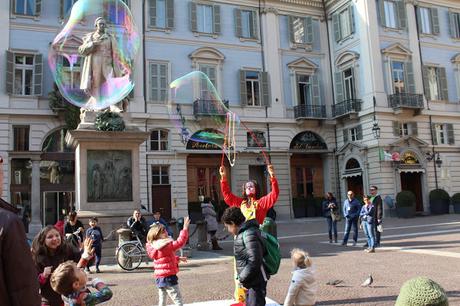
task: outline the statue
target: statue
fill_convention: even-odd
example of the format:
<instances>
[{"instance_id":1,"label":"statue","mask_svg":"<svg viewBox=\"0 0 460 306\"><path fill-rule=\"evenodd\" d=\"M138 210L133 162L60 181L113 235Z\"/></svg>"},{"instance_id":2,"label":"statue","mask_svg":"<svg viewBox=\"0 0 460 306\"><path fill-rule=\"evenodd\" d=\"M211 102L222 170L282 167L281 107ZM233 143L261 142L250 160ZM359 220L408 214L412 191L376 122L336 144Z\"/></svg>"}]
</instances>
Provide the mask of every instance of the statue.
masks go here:
<instances>
[{"instance_id":1,"label":"statue","mask_svg":"<svg viewBox=\"0 0 460 306\"><path fill-rule=\"evenodd\" d=\"M116 58L117 43L115 37L106 31L106 20L102 17L97 17L94 24L97 31L86 34L83 38L83 42L78 50L79 54L85 57L81 74L80 89L84 90L87 94L91 96L85 108L92 109L92 105L98 101L101 95L102 86L108 79L113 78L122 77L126 69L121 68L114 59ZM118 106L112 105L109 110L116 112L122 111ZM117 104L125 104L124 100Z\"/></svg>"}]
</instances>

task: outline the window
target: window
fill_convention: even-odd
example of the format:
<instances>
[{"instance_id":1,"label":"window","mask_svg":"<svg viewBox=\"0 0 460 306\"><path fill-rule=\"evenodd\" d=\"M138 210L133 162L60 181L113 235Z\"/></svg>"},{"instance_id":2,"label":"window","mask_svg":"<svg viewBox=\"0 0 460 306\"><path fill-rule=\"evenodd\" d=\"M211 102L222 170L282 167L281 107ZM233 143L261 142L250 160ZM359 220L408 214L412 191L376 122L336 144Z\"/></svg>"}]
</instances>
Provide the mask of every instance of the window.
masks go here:
<instances>
[{"instance_id":1,"label":"window","mask_svg":"<svg viewBox=\"0 0 460 306\"><path fill-rule=\"evenodd\" d=\"M334 34L336 42L338 42L348 37L353 34L355 30L354 27L354 14L352 5L347 7L347 8L337 13L332 16L333 22Z\"/></svg>"},{"instance_id":2,"label":"window","mask_svg":"<svg viewBox=\"0 0 460 306\"><path fill-rule=\"evenodd\" d=\"M292 43L299 44L311 44L313 41L313 34L312 17L297 17L289 16L289 20L290 40Z\"/></svg>"},{"instance_id":3,"label":"window","mask_svg":"<svg viewBox=\"0 0 460 306\"><path fill-rule=\"evenodd\" d=\"M216 71L217 70L215 65L200 65L200 71L207 75L212 84L216 90L217 92L217 88ZM203 100L211 100L216 99L215 94L211 88L209 88L208 83L204 80L202 80L200 86L200 98Z\"/></svg>"},{"instance_id":4,"label":"window","mask_svg":"<svg viewBox=\"0 0 460 306\"><path fill-rule=\"evenodd\" d=\"M248 107L249 106L260 106L260 88L259 77L259 73L255 71L250 71L246 72L246 89L247 95L246 99Z\"/></svg>"},{"instance_id":5,"label":"window","mask_svg":"<svg viewBox=\"0 0 460 306\"><path fill-rule=\"evenodd\" d=\"M448 100L448 86L447 82L446 69L442 67L435 67L423 66L423 73L425 89L425 94L428 100Z\"/></svg>"},{"instance_id":6,"label":"window","mask_svg":"<svg viewBox=\"0 0 460 306\"><path fill-rule=\"evenodd\" d=\"M30 127L28 126L13 126L13 133L14 137L13 150L16 151L28 151L29 149L29 135Z\"/></svg>"},{"instance_id":7,"label":"window","mask_svg":"<svg viewBox=\"0 0 460 306\"><path fill-rule=\"evenodd\" d=\"M174 27L174 0L149 0L150 27L166 29L170 29Z\"/></svg>"},{"instance_id":8,"label":"window","mask_svg":"<svg viewBox=\"0 0 460 306\"><path fill-rule=\"evenodd\" d=\"M69 15L72 7L77 1L78 0L61 0L60 3L60 17L63 18L64 18Z\"/></svg>"},{"instance_id":9,"label":"window","mask_svg":"<svg viewBox=\"0 0 460 306\"><path fill-rule=\"evenodd\" d=\"M460 13L449 12L449 22L450 26L449 28L451 37L457 39L459 39L460 37Z\"/></svg>"},{"instance_id":10,"label":"window","mask_svg":"<svg viewBox=\"0 0 460 306\"><path fill-rule=\"evenodd\" d=\"M62 74L63 84L67 84L65 85L68 86L72 89L79 89L80 87L81 65L81 57L69 57L69 58L62 56L60 58L62 62ZM76 61L72 63L68 59Z\"/></svg>"},{"instance_id":11,"label":"window","mask_svg":"<svg viewBox=\"0 0 460 306\"><path fill-rule=\"evenodd\" d=\"M431 14L430 10L427 8L420 8L419 11L420 29L421 33L428 34L432 34Z\"/></svg>"},{"instance_id":12,"label":"window","mask_svg":"<svg viewBox=\"0 0 460 306\"><path fill-rule=\"evenodd\" d=\"M168 150L168 131L164 130L154 130L151 132L150 141L150 150L155 151L164 151Z\"/></svg>"},{"instance_id":13,"label":"window","mask_svg":"<svg viewBox=\"0 0 460 306\"><path fill-rule=\"evenodd\" d=\"M21 54L10 51L7 51L6 90L8 94L27 96L37 95L41 95L42 83L42 54Z\"/></svg>"},{"instance_id":14,"label":"window","mask_svg":"<svg viewBox=\"0 0 460 306\"><path fill-rule=\"evenodd\" d=\"M41 7L41 0L15 0L13 1L14 5L14 14L20 15L31 16L38 16L40 15Z\"/></svg>"},{"instance_id":15,"label":"window","mask_svg":"<svg viewBox=\"0 0 460 306\"><path fill-rule=\"evenodd\" d=\"M168 63L160 62L150 62L150 83L151 81L150 88L150 101L158 103L165 103L167 99L168 95Z\"/></svg>"},{"instance_id":16,"label":"window","mask_svg":"<svg viewBox=\"0 0 460 306\"><path fill-rule=\"evenodd\" d=\"M406 28L406 22L405 1L401 0L380 0L379 4L381 25L387 28L397 29L401 29Z\"/></svg>"},{"instance_id":17,"label":"window","mask_svg":"<svg viewBox=\"0 0 460 306\"><path fill-rule=\"evenodd\" d=\"M393 28L397 28L397 20L396 22L397 15L396 10L396 6L395 2L391 1L384 1L385 19L386 23L385 24L386 27Z\"/></svg>"},{"instance_id":18,"label":"window","mask_svg":"<svg viewBox=\"0 0 460 306\"><path fill-rule=\"evenodd\" d=\"M110 3L104 3L104 16L106 20L109 24L120 25L122 25L124 22L126 11L122 3L118 2L112 2ZM130 0L120 0L129 7L130 6L129 1Z\"/></svg>"},{"instance_id":19,"label":"window","mask_svg":"<svg viewBox=\"0 0 460 306\"><path fill-rule=\"evenodd\" d=\"M152 166L152 185L169 185L169 166Z\"/></svg>"},{"instance_id":20,"label":"window","mask_svg":"<svg viewBox=\"0 0 460 306\"><path fill-rule=\"evenodd\" d=\"M247 147L266 147L266 140L264 134L264 132L259 131L256 131L252 132L247 132Z\"/></svg>"},{"instance_id":21,"label":"window","mask_svg":"<svg viewBox=\"0 0 460 306\"><path fill-rule=\"evenodd\" d=\"M417 126L417 122L403 122L393 121L393 132L394 136L400 137L411 136L409 135L416 136L418 135Z\"/></svg>"},{"instance_id":22,"label":"window","mask_svg":"<svg viewBox=\"0 0 460 306\"><path fill-rule=\"evenodd\" d=\"M431 128L434 140L434 145L443 145L441 144L447 145L445 144L451 145L455 144L454 133L453 124L452 124L433 123Z\"/></svg>"},{"instance_id":23,"label":"window","mask_svg":"<svg viewBox=\"0 0 460 306\"><path fill-rule=\"evenodd\" d=\"M235 15L235 22L236 36L240 38L253 39L258 39L258 26L257 13L252 10L247 10L235 9L234 13Z\"/></svg>"},{"instance_id":24,"label":"window","mask_svg":"<svg viewBox=\"0 0 460 306\"><path fill-rule=\"evenodd\" d=\"M350 68L343 71L344 88L344 92L345 96L344 95L345 100L350 100L355 99L355 91L353 75L353 70L354 69Z\"/></svg>"},{"instance_id":25,"label":"window","mask_svg":"<svg viewBox=\"0 0 460 306\"><path fill-rule=\"evenodd\" d=\"M353 142L356 141L361 140L363 139L362 130L362 126L361 125L348 129L344 129L343 132L343 137L344 143L347 143L349 140Z\"/></svg>"},{"instance_id":26,"label":"window","mask_svg":"<svg viewBox=\"0 0 460 306\"><path fill-rule=\"evenodd\" d=\"M402 62L397 61L393 61L392 64L393 88L395 94L406 93L405 86L405 78L404 63Z\"/></svg>"},{"instance_id":27,"label":"window","mask_svg":"<svg viewBox=\"0 0 460 306\"><path fill-rule=\"evenodd\" d=\"M242 105L251 106L264 106L269 104L269 95L268 74L267 72L263 72L247 70L240 70L240 97Z\"/></svg>"},{"instance_id":28,"label":"window","mask_svg":"<svg viewBox=\"0 0 460 306\"><path fill-rule=\"evenodd\" d=\"M212 5L198 4L190 1L190 6L191 28L192 32L201 33L216 34L220 33L220 5Z\"/></svg>"},{"instance_id":29,"label":"window","mask_svg":"<svg viewBox=\"0 0 460 306\"><path fill-rule=\"evenodd\" d=\"M312 94L311 90L312 88L310 80L310 76L306 75L297 75L297 79L298 99L298 105L312 105Z\"/></svg>"}]
</instances>

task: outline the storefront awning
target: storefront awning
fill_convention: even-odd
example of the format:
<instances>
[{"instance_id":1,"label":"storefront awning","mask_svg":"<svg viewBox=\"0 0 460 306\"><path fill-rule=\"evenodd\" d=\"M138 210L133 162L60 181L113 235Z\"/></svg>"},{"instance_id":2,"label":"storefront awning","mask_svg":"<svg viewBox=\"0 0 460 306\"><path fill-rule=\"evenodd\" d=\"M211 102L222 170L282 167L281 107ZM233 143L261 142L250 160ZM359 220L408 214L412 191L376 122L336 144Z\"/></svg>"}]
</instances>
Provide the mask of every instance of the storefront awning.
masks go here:
<instances>
[{"instance_id":1,"label":"storefront awning","mask_svg":"<svg viewBox=\"0 0 460 306\"><path fill-rule=\"evenodd\" d=\"M342 174L342 178L356 177L361 176L362 176L362 170L358 170L360 171L346 172Z\"/></svg>"},{"instance_id":2,"label":"storefront awning","mask_svg":"<svg viewBox=\"0 0 460 306\"><path fill-rule=\"evenodd\" d=\"M425 173L425 169L419 168L398 168L398 173Z\"/></svg>"}]
</instances>

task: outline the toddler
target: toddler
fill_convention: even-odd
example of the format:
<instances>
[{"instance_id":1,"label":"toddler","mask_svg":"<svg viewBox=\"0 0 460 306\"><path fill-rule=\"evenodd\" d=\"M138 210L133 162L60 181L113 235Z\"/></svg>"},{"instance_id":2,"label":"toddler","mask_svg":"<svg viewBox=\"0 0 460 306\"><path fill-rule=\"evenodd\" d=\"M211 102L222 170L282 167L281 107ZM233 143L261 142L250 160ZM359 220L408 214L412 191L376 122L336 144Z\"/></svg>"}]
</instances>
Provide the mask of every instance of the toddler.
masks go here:
<instances>
[{"instance_id":1,"label":"toddler","mask_svg":"<svg viewBox=\"0 0 460 306\"><path fill-rule=\"evenodd\" d=\"M100 273L99 266L101 261L102 249L102 243L104 239L101 228L97 226L98 222L98 218L96 217L92 217L89 221L90 228L87 229L86 233L86 237L87 237L91 238L95 256L96 257L95 262L96 260L96 273ZM90 272L89 266L90 267L91 265L91 261L86 268L86 271Z\"/></svg>"},{"instance_id":2,"label":"toddler","mask_svg":"<svg viewBox=\"0 0 460 306\"><path fill-rule=\"evenodd\" d=\"M315 305L316 299L315 273L312 266L312 262L307 252L306 251L296 248L291 251L291 256L292 262L295 268L292 273L292 277L288 292L283 305L287 306L298 305L304 306Z\"/></svg>"}]
</instances>

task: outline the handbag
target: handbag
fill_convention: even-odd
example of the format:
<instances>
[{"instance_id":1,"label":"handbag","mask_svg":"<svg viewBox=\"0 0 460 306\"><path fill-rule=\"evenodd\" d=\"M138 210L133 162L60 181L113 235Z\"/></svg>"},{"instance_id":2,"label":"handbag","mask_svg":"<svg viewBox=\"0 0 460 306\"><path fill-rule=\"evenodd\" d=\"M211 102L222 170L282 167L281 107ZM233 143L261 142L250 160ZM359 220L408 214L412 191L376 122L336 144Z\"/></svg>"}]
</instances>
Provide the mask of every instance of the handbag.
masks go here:
<instances>
[{"instance_id":1,"label":"handbag","mask_svg":"<svg viewBox=\"0 0 460 306\"><path fill-rule=\"evenodd\" d=\"M382 224L378 224L377 227L377 231L381 233L383 232L383 225Z\"/></svg>"},{"instance_id":2,"label":"handbag","mask_svg":"<svg viewBox=\"0 0 460 306\"><path fill-rule=\"evenodd\" d=\"M332 208L331 210L331 215L332 221L341 221L341 217L342 218L338 210L335 210L335 212Z\"/></svg>"}]
</instances>

